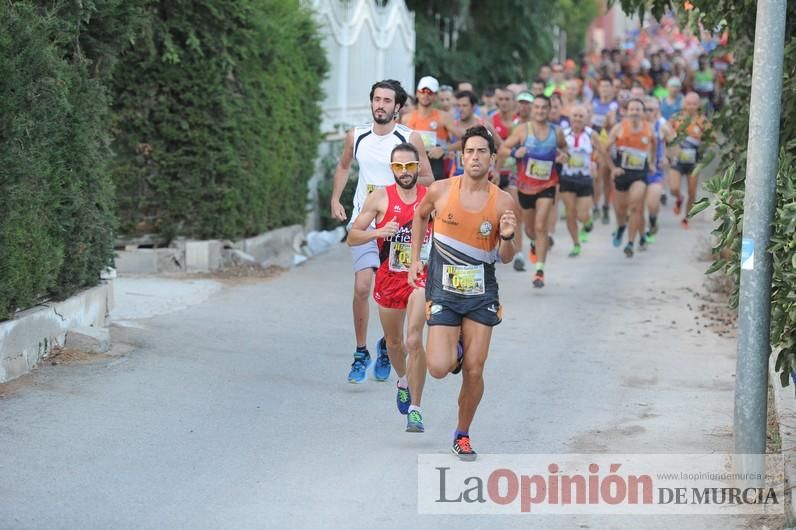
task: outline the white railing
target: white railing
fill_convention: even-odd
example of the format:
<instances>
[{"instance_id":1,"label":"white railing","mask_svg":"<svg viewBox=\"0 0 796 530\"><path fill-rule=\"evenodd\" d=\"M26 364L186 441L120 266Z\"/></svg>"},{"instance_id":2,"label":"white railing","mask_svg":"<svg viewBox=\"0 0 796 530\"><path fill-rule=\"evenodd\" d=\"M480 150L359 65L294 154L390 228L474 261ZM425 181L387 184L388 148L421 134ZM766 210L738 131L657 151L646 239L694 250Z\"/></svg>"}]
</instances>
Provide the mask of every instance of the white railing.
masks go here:
<instances>
[{"instance_id":1,"label":"white railing","mask_svg":"<svg viewBox=\"0 0 796 530\"><path fill-rule=\"evenodd\" d=\"M375 82L386 78L399 79L410 94L414 94L414 73L415 29L414 14L408 10L404 0L390 0L377 2L373 0L309 0L308 3L314 10L323 35L323 43L330 65L329 75L324 84L326 98L323 104L323 117L322 130L329 133L370 119L369 95L370 87Z\"/></svg>"}]
</instances>

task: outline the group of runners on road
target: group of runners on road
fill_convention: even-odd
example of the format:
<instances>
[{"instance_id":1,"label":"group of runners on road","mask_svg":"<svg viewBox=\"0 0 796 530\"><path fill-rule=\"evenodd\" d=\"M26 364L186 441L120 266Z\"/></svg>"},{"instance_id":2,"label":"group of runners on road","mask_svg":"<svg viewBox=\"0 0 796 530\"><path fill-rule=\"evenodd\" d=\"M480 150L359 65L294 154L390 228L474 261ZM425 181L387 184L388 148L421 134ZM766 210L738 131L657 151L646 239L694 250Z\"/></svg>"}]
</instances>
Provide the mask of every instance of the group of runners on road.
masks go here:
<instances>
[{"instance_id":1,"label":"group of runners on road","mask_svg":"<svg viewBox=\"0 0 796 530\"><path fill-rule=\"evenodd\" d=\"M332 217L348 222L348 237L354 268L353 316L356 348L348 379L352 383L365 383L371 366L374 379L386 382L394 368L397 379L396 404L409 432L424 432L421 402L427 373L436 378L462 373L458 421L452 439L452 451L465 461L477 457L470 440L470 427L484 390L483 373L493 327L503 320L495 271L497 262L512 263L515 271L526 271L524 239L528 239L527 253L532 269L532 287L545 287L545 267L560 214L572 243L568 257L579 258L596 224L610 224L613 210L612 243L629 258L655 241L659 228L658 217L667 200L667 187L685 229L688 225L687 213L696 200L700 158L715 140L705 110L719 105L714 93L681 92L683 83L677 73L675 53L663 75L652 75L650 60L644 58L640 69L609 52L577 69L572 61L543 67L529 89L525 82L486 89L479 100L469 83L460 83L455 91L427 75L419 80L413 100L397 80L375 82L370 91L372 123L349 130L335 175L331 204ZM366 346L370 296L377 302L384 337L376 342L375 360ZM353 161L357 161L359 173L350 217L340 201ZM681 191L682 177L687 179L686 196ZM656 65L664 64L656 53Z\"/></svg>"}]
</instances>

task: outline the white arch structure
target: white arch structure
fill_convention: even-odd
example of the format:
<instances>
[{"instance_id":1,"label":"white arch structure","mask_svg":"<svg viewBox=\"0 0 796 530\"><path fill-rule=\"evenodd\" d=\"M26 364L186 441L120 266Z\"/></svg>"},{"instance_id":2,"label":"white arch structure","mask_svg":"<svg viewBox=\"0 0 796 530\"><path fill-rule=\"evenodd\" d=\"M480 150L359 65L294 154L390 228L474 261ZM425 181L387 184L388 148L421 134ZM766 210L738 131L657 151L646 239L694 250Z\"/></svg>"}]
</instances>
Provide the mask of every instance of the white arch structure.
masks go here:
<instances>
[{"instance_id":1,"label":"white arch structure","mask_svg":"<svg viewBox=\"0 0 796 530\"><path fill-rule=\"evenodd\" d=\"M332 132L371 119L368 95L373 82L386 78L399 79L410 94L414 93L415 22L413 13L408 10L404 0L386 0L378 3L374 0L311 0L310 4L316 15L323 37L323 45L330 63L329 75L323 84L326 96L323 106L322 132Z\"/></svg>"}]
</instances>

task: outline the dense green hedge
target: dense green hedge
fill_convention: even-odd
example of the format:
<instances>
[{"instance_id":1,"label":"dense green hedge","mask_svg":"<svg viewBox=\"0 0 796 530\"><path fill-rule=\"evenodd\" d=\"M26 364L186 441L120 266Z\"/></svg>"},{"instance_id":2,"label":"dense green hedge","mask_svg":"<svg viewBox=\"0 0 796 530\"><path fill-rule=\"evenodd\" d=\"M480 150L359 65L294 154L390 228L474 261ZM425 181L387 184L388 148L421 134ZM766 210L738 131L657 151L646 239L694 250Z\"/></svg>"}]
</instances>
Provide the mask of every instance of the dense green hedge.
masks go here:
<instances>
[{"instance_id":1,"label":"dense green hedge","mask_svg":"<svg viewBox=\"0 0 796 530\"><path fill-rule=\"evenodd\" d=\"M29 2L4 2L0 12L0 175L0 320L10 317L18 309L27 307L45 297L64 298L81 287L97 284L100 270L112 262L112 231L115 219L112 209L112 187L106 172L107 148L107 99L101 83L90 69L90 62L82 51L79 40L85 18L64 19L65 12L44 10Z\"/></svg>"},{"instance_id":2,"label":"dense green hedge","mask_svg":"<svg viewBox=\"0 0 796 530\"><path fill-rule=\"evenodd\" d=\"M305 221L307 182L312 172L319 141L321 82L328 66L310 13L295 0L172 0L168 2L141 0L152 20L148 30L134 47L123 54L113 76L115 157L112 173L116 185L122 232L130 234L153 231L167 241L178 235L202 238L231 238L254 234L276 227Z\"/></svg>"}]
</instances>

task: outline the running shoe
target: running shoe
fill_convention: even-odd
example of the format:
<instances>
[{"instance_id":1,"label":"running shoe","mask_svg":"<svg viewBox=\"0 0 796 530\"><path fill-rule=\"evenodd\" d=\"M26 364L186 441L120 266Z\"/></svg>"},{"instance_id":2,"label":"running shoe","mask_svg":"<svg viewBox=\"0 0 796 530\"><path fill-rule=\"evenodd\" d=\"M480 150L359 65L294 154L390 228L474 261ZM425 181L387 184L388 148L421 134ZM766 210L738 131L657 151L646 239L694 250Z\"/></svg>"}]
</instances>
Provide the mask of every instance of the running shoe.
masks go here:
<instances>
[{"instance_id":1,"label":"running shoe","mask_svg":"<svg viewBox=\"0 0 796 530\"><path fill-rule=\"evenodd\" d=\"M457 374L461 372L463 364L463 344L460 338L457 342L457 363L451 373L453 374Z\"/></svg>"},{"instance_id":2,"label":"running shoe","mask_svg":"<svg viewBox=\"0 0 796 530\"><path fill-rule=\"evenodd\" d=\"M683 229L688 229L689 227L689 222L687 218L683 218L681 222L681 225Z\"/></svg>"},{"instance_id":3,"label":"running shoe","mask_svg":"<svg viewBox=\"0 0 796 530\"><path fill-rule=\"evenodd\" d=\"M544 271L542 270L538 270L535 274L533 282L533 287L537 288L541 288L544 287Z\"/></svg>"},{"instance_id":4,"label":"running shoe","mask_svg":"<svg viewBox=\"0 0 796 530\"><path fill-rule=\"evenodd\" d=\"M612 243L615 248L619 248L621 245L623 239L624 231L619 230L617 229L612 235Z\"/></svg>"},{"instance_id":5,"label":"running shoe","mask_svg":"<svg viewBox=\"0 0 796 530\"><path fill-rule=\"evenodd\" d=\"M649 230L646 234L645 238L647 242L651 244L654 243L656 239L654 233L653 233L650 231Z\"/></svg>"},{"instance_id":6,"label":"running shoe","mask_svg":"<svg viewBox=\"0 0 796 530\"><path fill-rule=\"evenodd\" d=\"M409 407L411 403L411 399L409 389L405 388L397 387L397 395L396 400L397 406L399 413L403 415L407 415Z\"/></svg>"},{"instance_id":7,"label":"running shoe","mask_svg":"<svg viewBox=\"0 0 796 530\"><path fill-rule=\"evenodd\" d=\"M477 453L471 448L469 435L461 435L454 439L452 447L452 451L461 461L475 461L477 457Z\"/></svg>"},{"instance_id":8,"label":"running shoe","mask_svg":"<svg viewBox=\"0 0 796 530\"><path fill-rule=\"evenodd\" d=\"M376 343L377 357L374 367L374 376L376 380L382 382L388 380L391 370L391 366L384 337L383 337Z\"/></svg>"},{"instance_id":9,"label":"running shoe","mask_svg":"<svg viewBox=\"0 0 796 530\"><path fill-rule=\"evenodd\" d=\"M648 242L645 236L641 234L639 244L639 250L642 251L646 251L648 248Z\"/></svg>"},{"instance_id":10,"label":"running shoe","mask_svg":"<svg viewBox=\"0 0 796 530\"><path fill-rule=\"evenodd\" d=\"M522 272L526 270L524 261L519 255L514 259L513 266L513 267L515 271Z\"/></svg>"},{"instance_id":11,"label":"running shoe","mask_svg":"<svg viewBox=\"0 0 796 530\"><path fill-rule=\"evenodd\" d=\"M625 246L624 251L625 255L629 258L633 258L634 252L633 246L630 242Z\"/></svg>"},{"instance_id":12,"label":"running shoe","mask_svg":"<svg viewBox=\"0 0 796 530\"><path fill-rule=\"evenodd\" d=\"M681 211L683 201L683 197L677 197L675 203L673 210L675 215L679 215Z\"/></svg>"},{"instance_id":13,"label":"running shoe","mask_svg":"<svg viewBox=\"0 0 796 530\"><path fill-rule=\"evenodd\" d=\"M351 366L351 371L349 372L348 379L349 383L356 383L354 384L364 383L367 379L367 370L372 362L372 360L369 353L365 352L354 352L354 361Z\"/></svg>"},{"instance_id":14,"label":"running shoe","mask_svg":"<svg viewBox=\"0 0 796 530\"><path fill-rule=\"evenodd\" d=\"M407 432L424 433L424 426L422 420L422 416L420 412L421 411L413 410L408 413L406 431Z\"/></svg>"},{"instance_id":15,"label":"running shoe","mask_svg":"<svg viewBox=\"0 0 796 530\"><path fill-rule=\"evenodd\" d=\"M609 224L610 222L609 208L607 206L603 206L602 209L602 224L605 225Z\"/></svg>"},{"instance_id":16,"label":"running shoe","mask_svg":"<svg viewBox=\"0 0 796 530\"><path fill-rule=\"evenodd\" d=\"M583 229L586 233L590 233L592 230L594 225L593 222L593 217L592 217L588 219L588 221L583 224Z\"/></svg>"},{"instance_id":17,"label":"running shoe","mask_svg":"<svg viewBox=\"0 0 796 530\"><path fill-rule=\"evenodd\" d=\"M537 260L536 249L535 244L531 243L530 249L529 252L529 259L532 264L536 264Z\"/></svg>"},{"instance_id":18,"label":"running shoe","mask_svg":"<svg viewBox=\"0 0 796 530\"><path fill-rule=\"evenodd\" d=\"M579 245L574 245L572 249L568 255L568 257L572 258L577 257L581 254L581 246Z\"/></svg>"},{"instance_id":19,"label":"running shoe","mask_svg":"<svg viewBox=\"0 0 796 530\"><path fill-rule=\"evenodd\" d=\"M579 241L583 243L588 242L589 238L588 231L584 230L586 229L581 229L578 235Z\"/></svg>"}]
</instances>

